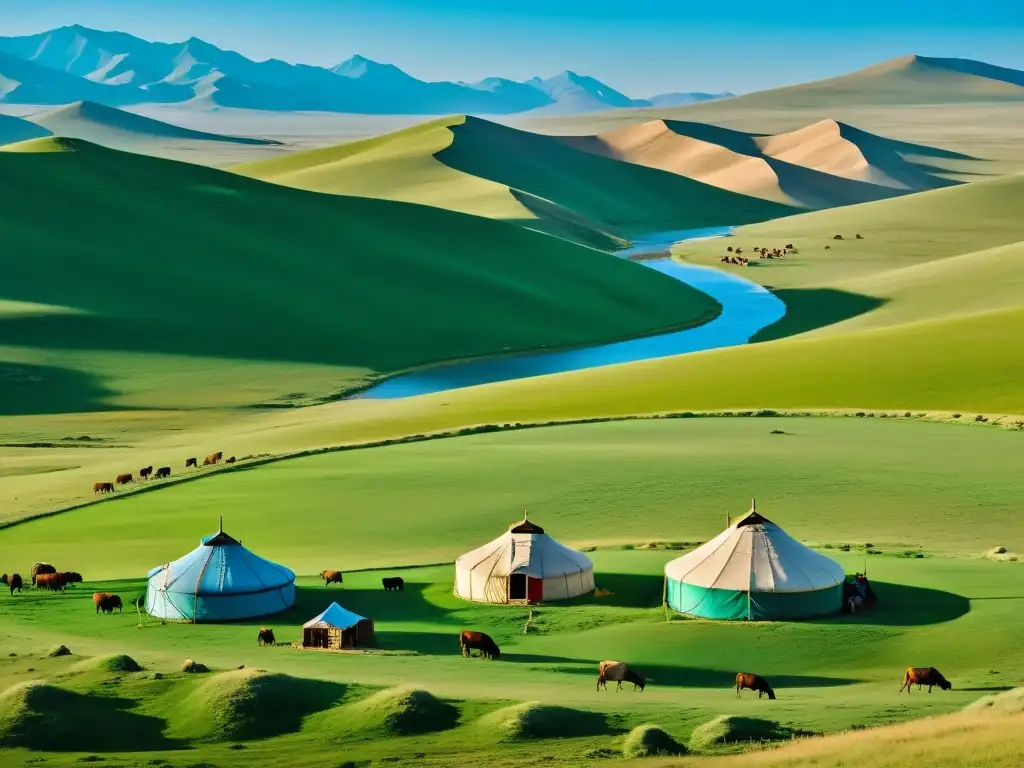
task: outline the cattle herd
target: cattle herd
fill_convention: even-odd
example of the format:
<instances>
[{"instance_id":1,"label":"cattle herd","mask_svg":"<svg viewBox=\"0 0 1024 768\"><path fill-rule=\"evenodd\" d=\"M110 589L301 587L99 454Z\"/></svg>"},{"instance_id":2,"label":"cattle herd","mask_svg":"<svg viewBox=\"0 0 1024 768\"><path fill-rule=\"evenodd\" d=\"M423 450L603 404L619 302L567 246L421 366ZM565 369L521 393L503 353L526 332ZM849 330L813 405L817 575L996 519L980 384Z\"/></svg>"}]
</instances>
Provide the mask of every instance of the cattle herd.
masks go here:
<instances>
[{"instance_id":1,"label":"cattle herd","mask_svg":"<svg viewBox=\"0 0 1024 768\"><path fill-rule=\"evenodd\" d=\"M791 242L782 248L774 248L754 247L753 252L758 254L761 260L771 260L782 259L786 256L792 254L798 254L799 252ZM734 256L725 255L719 260L723 263L744 266L749 266L749 258L742 256L743 249L739 247L735 248L728 246L726 250Z\"/></svg>"},{"instance_id":2,"label":"cattle herd","mask_svg":"<svg viewBox=\"0 0 1024 768\"><path fill-rule=\"evenodd\" d=\"M132 484L137 482L135 475L131 473L118 474L114 482L102 481L94 483L94 494L116 493L117 487ZM172 471L170 466L156 468L154 473L154 466L142 467L138 472L138 480L143 481L151 479L165 479L171 477ZM234 455L223 460L223 453L219 451L205 456L202 466L215 466L222 461L226 464L234 464L237 460ZM186 459L185 468L199 468L198 459L194 457Z\"/></svg>"}]
</instances>

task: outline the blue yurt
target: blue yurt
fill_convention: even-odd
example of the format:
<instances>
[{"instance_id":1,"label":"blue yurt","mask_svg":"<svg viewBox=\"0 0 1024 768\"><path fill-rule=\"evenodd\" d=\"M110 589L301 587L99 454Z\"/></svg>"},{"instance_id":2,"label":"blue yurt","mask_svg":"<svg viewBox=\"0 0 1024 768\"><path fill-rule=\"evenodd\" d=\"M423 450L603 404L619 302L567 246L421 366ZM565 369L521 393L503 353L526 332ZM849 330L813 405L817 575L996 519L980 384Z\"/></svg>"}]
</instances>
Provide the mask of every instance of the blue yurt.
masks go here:
<instances>
[{"instance_id":1,"label":"blue yurt","mask_svg":"<svg viewBox=\"0 0 1024 768\"><path fill-rule=\"evenodd\" d=\"M145 608L149 614L165 619L194 622L214 622L256 618L280 612L292 606L295 598L294 573L289 569L260 557L242 546L241 542L226 534L222 526L217 533L202 539L198 547L183 557L149 571Z\"/></svg>"}]
</instances>

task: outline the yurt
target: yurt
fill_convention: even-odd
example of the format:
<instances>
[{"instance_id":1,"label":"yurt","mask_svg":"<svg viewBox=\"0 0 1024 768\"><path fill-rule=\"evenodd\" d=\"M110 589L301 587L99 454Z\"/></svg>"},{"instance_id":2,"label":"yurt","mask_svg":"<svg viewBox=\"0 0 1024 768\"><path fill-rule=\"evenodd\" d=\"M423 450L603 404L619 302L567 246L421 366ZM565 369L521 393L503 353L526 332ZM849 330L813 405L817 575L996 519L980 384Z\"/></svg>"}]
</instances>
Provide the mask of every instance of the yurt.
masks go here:
<instances>
[{"instance_id":1,"label":"yurt","mask_svg":"<svg viewBox=\"0 0 1024 768\"><path fill-rule=\"evenodd\" d=\"M833 614L841 610L845 577L844 569L831 559L814 551L795 540L781 528L758 513L753 503L751 511L712 540L666 565L666 599L669 607L681 613L703 618L735 620L788 620Z\"/></svg>"},{"instance_id":2,"label":"yurt","mask_svg":"<svg viewBox=\"0 0 1024 768\"><path fill-rule=\"evenodd\" d=\"M249 619L277 613L293 606L295 574L287 568L260 557L242 546L241 542L224 533L222 524L218 533L203 538L199 546L184 557L149 571L146 599L146 612L161 618L194 622L211 622Z\"/></svg>"},{"instance_id":3,"label":"yurt","mask_svg":"<svg viewBox=\"0 0 1024 768\"><path fill-rule=\"evenodd\" d=\"M310 648L346 649L372 645L374 641L374 625L372 620L349 611L334 602L318 615L303 625L303 647Z\"/></svg>"},{"instance_id":4,"label":"yurt","mask_svg":"<svg viewBox=\"0 0 1024 768\"><path fill-rule=\"evenodd\" d=\"M455 595L472 601L502 604L518 604L537 603L576 597L594 591L593 562L584 554L563 545L548 536L541 527L525 519L512 525L502 536L458 558L456 562Z\"/></svg>"}]
</instances>

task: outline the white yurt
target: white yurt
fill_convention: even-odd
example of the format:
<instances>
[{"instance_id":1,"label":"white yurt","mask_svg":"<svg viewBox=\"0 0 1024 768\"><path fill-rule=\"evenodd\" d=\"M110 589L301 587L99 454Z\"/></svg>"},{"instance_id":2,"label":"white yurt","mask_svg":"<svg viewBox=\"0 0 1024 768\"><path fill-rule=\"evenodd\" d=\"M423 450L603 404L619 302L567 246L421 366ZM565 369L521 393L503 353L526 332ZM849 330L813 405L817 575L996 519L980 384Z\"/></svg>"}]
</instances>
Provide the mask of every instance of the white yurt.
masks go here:
<instances>
[{"instance_id":1,"label":"white yurt","mask_svg":"<svg viewBox=\"0 0 1024 768\"><path fill-rule=\"evenodd\" d=\"M838 563L798 542L778 526L758 513L753 502L751 511L712 540L666 565L666 600L670 608L681 613L703 618L737 620L785 620L836 614L842 607L845 572Z\"/></svg>"},{"instance_id":2,"label":"white yurt","mask_svg":"<svg viewBox=\"0 0 1024 768\"><path fill-rule=\"evenodd\" d=\"M542 528L525 519L511 526L502 536L458 558L456 562L455 595L473 601L500 604L520 604L545 602L576 597L592 592L595 586L592 560L584 554L561 544L546 534Z\"/></svg>"}]
</instances>

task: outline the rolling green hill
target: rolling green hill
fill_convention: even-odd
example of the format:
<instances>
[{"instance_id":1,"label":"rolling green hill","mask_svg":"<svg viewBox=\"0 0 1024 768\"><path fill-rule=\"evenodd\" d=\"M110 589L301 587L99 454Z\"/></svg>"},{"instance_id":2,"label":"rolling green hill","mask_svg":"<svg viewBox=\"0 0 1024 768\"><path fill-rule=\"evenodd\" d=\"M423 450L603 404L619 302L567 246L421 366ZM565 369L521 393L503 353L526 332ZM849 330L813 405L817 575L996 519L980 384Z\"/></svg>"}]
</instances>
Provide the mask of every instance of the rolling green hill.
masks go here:
<instances>
[{"instance_id":1,"label":"rolling green hill","mask_svg":"<svg viewBox=\"0 0 1024 768\"><path fill-rule=\"evenodd\" d=\"M663 275L613 257L499 222L427 207L293 190L210 169L114 151L73 139L38 139L0 151L0 217L3 223L5 276L0 335L3 341L0 411L8 414L83 411L137 404L167 407L257 403L276 398L295 399L331 395L363 377L435 361L625 337L704 320L717 310L713 300Z\"/></svg>"},{"instance_id":2,"label":"rolling green hill","mask_svg":"<svg viewBox=\"0 0 1024 768\"><path fill-rule=\"evenodd\" d=\"M607 233L620 237L655 232L765 220L792 212L794 208L733 192L669 173L579 151L556 139L509 128L477 118L460 116L441 119L388 135L331 148L290 155L235 167L239 173L291 186L340 194L355 194L416 202L512 221L588 242L607 240Z\"/></svg>"}]
</instances>

